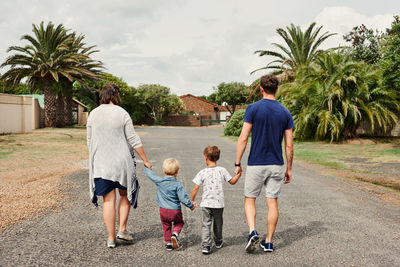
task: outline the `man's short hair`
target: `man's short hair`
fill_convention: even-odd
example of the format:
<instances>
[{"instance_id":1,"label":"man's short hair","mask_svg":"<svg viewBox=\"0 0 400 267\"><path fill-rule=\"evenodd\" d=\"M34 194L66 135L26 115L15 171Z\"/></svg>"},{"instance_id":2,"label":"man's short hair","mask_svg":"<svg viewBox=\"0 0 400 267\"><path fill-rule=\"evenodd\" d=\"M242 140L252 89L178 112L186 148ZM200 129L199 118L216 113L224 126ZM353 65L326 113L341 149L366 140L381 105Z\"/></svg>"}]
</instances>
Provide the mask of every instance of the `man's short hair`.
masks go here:
<instances>
[{"instance_id":1,"label":"man's short hair","mask_svg":"<svg viewBox=\"0 0 400 267\"><path fill-rule=\"evenodd\" d=\"M179 163L176 159L172 158L168 158L164 160L163 165L162 167L164 172L166 175L170 175L172 176L178 173L179 169L180 168Z\"/></svg>"},{"instance_id":2,"label":"man's short hair","mask_svg":"<svg viewBox=\"0 0 400 267\"><path fill-rule=\"evenodd\" d=\"M269 94L275 94L278 88L279 81L276 76L272 74L267 74L269 75L262 76L260 81L260 85L264 91L265 92Z\"/></svg>"},{"instance_id":3,"label":"man's short hair","mask_svg":"<svg viewBox=\"0 0 400 267\"><path fill-rule=\"evenodd\" d=\"M204 149L203 153L206 158L211 161L214 162L218 161L220 156L220 151L218 147L216 146L209 146Z\"/></svg>"}]
</instances>

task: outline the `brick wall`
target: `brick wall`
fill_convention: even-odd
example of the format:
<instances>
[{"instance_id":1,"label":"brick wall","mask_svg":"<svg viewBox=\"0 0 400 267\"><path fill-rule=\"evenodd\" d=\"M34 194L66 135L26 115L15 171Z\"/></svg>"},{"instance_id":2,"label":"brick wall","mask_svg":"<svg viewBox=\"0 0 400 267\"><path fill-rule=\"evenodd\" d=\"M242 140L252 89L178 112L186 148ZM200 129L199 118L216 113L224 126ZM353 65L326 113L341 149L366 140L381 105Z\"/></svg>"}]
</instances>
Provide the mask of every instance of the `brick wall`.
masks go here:
<instances>
[{"instance_id":1,"label":"brick wall","mask_svg":"<svg viewBox=\"0 0 400 267\"><path fill-rule=\"evenodd\" d=\"M201 120L197 116L191 115L170 115L162 119L166 122L165 123L164 125L169 126L185 126L200 127L201 125Z\"/></svg>"},{"instance_id":2,"label":"brick wall","mask_svg":"<svg viewBox=\"0 0 400 267\"><path fill-rule=\"evenodd\" d=\"M197 127L201 126L201 122L200 118L198 119L197 120L197 116L191 115L169 115L165 117L164 116L163 120L165 124L163 125L168 126L190 126ZM139 122L135 123L139 125L141 124L150 125L154 125L154 119L150 118L145 118Z\"/></svg>"}]
</instances>

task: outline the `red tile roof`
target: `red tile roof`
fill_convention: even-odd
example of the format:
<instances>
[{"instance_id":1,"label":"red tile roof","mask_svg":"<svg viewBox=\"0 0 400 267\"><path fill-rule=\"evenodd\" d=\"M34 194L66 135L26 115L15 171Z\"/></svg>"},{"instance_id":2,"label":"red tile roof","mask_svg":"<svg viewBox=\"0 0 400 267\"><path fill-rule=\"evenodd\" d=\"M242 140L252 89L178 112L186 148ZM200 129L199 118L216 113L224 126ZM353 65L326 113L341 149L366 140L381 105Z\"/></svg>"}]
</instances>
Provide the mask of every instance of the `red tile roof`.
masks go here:
<instances>
[{"instance_id":1,"label":"red tile roof","mask_svg":"<svg viewBox=\"0 0 400 267\"><path fill-rule=\"evenodd\" d=\"M191 94L186 94L179 97L182 98L180 99L187 97L192 97L207 103L212 105L215 106L219 106L215 103L202 98L195 96Z\"/></svg>"}]
</instances>

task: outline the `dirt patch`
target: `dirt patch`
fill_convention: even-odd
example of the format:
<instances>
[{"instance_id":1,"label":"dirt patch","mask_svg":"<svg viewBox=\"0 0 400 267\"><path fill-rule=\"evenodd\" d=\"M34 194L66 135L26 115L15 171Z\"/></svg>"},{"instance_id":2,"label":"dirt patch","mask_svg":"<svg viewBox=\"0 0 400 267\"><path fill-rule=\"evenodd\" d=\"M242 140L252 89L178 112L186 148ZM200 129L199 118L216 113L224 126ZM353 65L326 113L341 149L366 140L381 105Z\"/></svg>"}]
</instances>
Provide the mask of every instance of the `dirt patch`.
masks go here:
<instances>
[{"instance_id":1,"label":"dirt patch","mask_svg":"<svg viewBox=\"0 0 400 267\"><path fill-rule=\"evenodd\" d=\"M361 144L363 145L376 144L376 141L375 141L371 139L364 139L359 138L355 139L352 139L347 141L346 143L351 144Z\"/></svg>"},{"instance_id":2,"label":"dirt patch","mask_svg":"<svg viewBox=\"0 0 400 267\"><path fill-rule=\"evenodd\" d=\"M62 182L61 177L68 173L76 171L82 168L77 163L86 159L88 154L86 144L86 129L41 129L29 134L13 135L2 136L0 147L0 187L0 234L7 227L19 221L29 218L35 214L45 212L51 209L57 208L57 204L64 196L63 189L69 185Z\"/></svg>"}]
</instances>

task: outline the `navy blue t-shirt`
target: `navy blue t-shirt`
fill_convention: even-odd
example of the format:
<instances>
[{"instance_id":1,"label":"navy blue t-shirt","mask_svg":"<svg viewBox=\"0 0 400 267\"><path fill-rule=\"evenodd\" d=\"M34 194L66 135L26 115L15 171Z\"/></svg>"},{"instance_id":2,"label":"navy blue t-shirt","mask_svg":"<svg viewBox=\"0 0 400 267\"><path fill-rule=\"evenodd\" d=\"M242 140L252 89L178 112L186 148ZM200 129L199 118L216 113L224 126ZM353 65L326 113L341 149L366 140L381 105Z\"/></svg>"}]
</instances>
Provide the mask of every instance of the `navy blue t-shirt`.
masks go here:
<instances>
[{"instance_id":1,"label":"navy blue t-shirt","mask_svg":"<svg viewBox=\"0 0 400 267\"><path fill-rule=\"evenodd\" d=\"M284 163L282 155L282 141L285 130L290 129L294 127L293 119L289 111L281 104L277 100L263 99L248 106L245 112L244 121L252 124L252 135L250 152L248 160L248 165L283 165Z\"/></svg>"}]
</instances>

